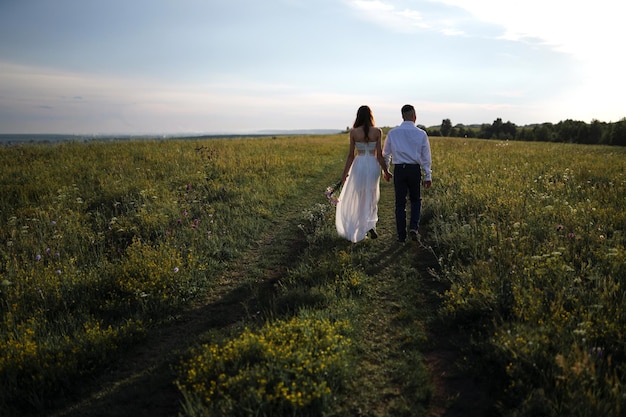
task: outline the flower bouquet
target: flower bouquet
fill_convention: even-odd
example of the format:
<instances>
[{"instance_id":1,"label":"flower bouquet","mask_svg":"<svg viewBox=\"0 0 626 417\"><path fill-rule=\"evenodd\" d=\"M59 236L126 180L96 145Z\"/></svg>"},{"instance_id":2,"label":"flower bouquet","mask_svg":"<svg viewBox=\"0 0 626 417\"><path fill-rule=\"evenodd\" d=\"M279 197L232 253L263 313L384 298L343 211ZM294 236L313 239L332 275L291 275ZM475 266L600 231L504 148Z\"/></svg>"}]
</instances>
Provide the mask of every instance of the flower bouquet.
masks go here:
<instances>
[{"instance_id":1,"label":"flower bouquet","mask_svg":"<svg viewBox=\"0 0 626 417\"><path fill-rule=\"evenodd\" d=\"M340 180L334 185L326 188L325 194L331 204L335 205L339 202L338 198L340 194L341 188L343 184L341 180Z\"/></svg>"}]
</instances>

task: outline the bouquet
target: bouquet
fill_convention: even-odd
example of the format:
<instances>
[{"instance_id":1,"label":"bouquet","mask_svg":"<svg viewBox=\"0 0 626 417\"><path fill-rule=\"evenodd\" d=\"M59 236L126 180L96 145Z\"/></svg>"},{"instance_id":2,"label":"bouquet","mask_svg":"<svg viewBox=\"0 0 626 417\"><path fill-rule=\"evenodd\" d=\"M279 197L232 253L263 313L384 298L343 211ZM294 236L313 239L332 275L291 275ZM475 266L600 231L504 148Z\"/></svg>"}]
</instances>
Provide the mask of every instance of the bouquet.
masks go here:
<instances>
[{"instance_id":1,"label":"bouquet","mask_svg":"<svg viewBox=\"0 0 626 417\"><path fill-rule=\"evenodd\" d=\"M331 204L336 205L339 201L339 199L338 199L341 189L343 183L340 179L335 185L326 188L325 194Z\"/></svg>"}]
</instances>

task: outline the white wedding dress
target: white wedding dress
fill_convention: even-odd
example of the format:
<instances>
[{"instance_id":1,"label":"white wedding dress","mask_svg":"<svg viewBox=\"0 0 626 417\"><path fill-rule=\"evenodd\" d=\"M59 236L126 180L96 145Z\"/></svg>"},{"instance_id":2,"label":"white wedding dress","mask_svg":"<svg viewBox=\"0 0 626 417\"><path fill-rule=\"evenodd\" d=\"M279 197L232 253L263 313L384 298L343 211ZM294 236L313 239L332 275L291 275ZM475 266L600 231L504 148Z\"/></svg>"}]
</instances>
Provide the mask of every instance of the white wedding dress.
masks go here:
<instances>
[{"instance_id":1,"label":"white wedding dress","mask_svg":"<svg viewBox=\"0 0 626 417\"><path fill-rule=\"evenodd\" d=\"M355 243L364 239L370 229L374 229L378 220L378 203L380 195L380 183L381 169L375 155L376 141L370 142L356 142L355 145L358 152L351 166L347 179L342 188L336 208L336 228L339 235Z\"/></svg>"}]
</instances>

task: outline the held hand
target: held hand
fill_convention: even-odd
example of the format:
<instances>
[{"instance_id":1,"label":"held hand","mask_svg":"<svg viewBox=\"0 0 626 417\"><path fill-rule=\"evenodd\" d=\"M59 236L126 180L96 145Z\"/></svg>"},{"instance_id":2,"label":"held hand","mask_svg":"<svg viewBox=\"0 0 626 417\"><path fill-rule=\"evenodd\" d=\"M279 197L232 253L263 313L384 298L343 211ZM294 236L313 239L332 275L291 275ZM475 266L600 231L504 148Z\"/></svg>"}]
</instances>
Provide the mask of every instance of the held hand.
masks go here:
<instances>
[{"instance_id":1,"label":"held hand","mask_svg":"<svg viewBox=\"0 0 626 417\"><path fill-rule=\"evenodd\" d=\"M384 179L386 182L390 182L390 180L393 176L390 172L386 171L383 174Z\"/></svg>"},{"instance_id":2,"label":"held hand","mask_svg":"<svg viewBox=\"0 0 626 417\"><path fill-rule=\"evenodd\" d=\"M429 181L424 181L424 188L426 188L426 189L431 187L432 183L432 181L428 180Z\"/></svg>"}]
</instances>

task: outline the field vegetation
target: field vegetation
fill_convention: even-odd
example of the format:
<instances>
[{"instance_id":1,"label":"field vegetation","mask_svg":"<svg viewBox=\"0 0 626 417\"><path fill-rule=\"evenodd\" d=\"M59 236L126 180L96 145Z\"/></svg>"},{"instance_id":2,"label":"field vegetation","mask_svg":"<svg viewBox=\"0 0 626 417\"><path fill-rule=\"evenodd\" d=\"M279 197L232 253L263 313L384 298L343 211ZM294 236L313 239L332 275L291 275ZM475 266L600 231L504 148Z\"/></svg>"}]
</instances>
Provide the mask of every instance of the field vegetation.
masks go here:
<instances>
[{"instance_id":1,"label":"field vegetation","mask_svg":"<svg viewBox=\"0 0 626 417\"><path fill-rule=\"evenodd\" d=\"M617 147L433 137L434 186L425 192L421 242L395 243L392 185L381 183L379 238L354 245L335 236L334 209L323 193L340 175L347 149L345 135L295 137L122 141L0 147L0 415L96 416L105 412L94 396L104 378L143 347L166 363L166 388L141 380L146 398L122 404L112 393L108 415L351 416L426 416L447 415L552 416L621 415L626 409L625 375L626 299L622 283L626 276L626 149ZM168 329L184 329L193 317L203 317L174 347L164 345ZM442 366L473 387L457 387L439 376ZM482 404L469 403L463 393L480 388ZM171 399L170 408L146 409L146 402ZM157 378L155 369L148 367L142 373Z\"/></svg>"}]
</instances>

